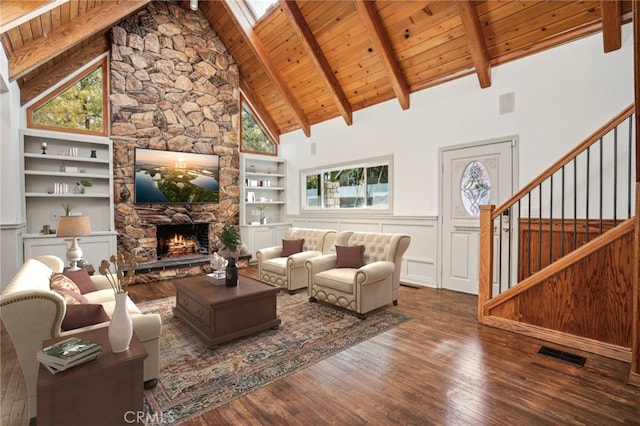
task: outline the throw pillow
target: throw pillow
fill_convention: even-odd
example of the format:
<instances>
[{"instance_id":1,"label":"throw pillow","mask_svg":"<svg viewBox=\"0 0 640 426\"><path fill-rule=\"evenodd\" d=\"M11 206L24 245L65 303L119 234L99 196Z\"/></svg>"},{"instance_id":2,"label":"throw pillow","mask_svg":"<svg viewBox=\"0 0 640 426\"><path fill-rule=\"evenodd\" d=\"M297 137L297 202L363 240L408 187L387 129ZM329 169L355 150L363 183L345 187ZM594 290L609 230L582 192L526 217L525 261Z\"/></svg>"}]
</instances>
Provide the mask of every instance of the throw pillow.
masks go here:
<instances>
[{"instance_id":1,"label":"throw pillow","mask_svg":"<svg viewBox=\"0 0 640 426\"><path fill-rule=\"evenodd\" d=\"M364 252L365 248L362 244L358 246L336 246L337 262L337 268L361 268L364 264Z\"/></svg>"},{"instance_id":2,"label":"throw pillow","mask_svg":"<svg viewBox=\"0 0 640 426\"><path fill-rule=\"evenodd\" d=\"M64 299L67 306L70 305L85 304L89 301L82 295L80 293L65 289L55 289L54 291L60 294Z\"/></svg>"},{"instance_id":3,"label":"throw pillow","mask_svg":"<svg viewBox=\"0 0 640 426\"><path fill-rule=\"evenodd\" d=\"M100 323L110 321L110 319L100 304L81 304L77 305L68 305L65 316L61 325L61 329L66 331Z\"/></svg>"},{"instance_id":4,"label":"throw pillow","mask_svg":"<svg viewBox=\"0 0 640 426\"><path fill-rule=\"evenodd\" d=\"M293 254L297 253L302 252L304 241L304 239L288 240L282 239L282 257L287 257Z\"/></svg>"},{"instance_id":5,"label":"throw pillow","mask_svg":"<svg viewBox=\"0 0 640 426\"><path fill-rule=\"evenodd\" d=\"M74 281L61 273L52 273L50 280L50 288L53 290L58 290L65 289L70 291L75 292L80 294L81 293L79 288Z\"/></svg>"},{"instance_id":6,"label":"throw pillow","mask_svg":"<svg viewBox=\"0 0 640 426\"><path fill-rule=\"evenodd\" d=\"M90 277L86 269L82 268L82 269L75 271L64 271L62 274L69 278L77 285L79 289L81 294L97 291L97 287L96 286Z\"/></svg>"}]
</instances>

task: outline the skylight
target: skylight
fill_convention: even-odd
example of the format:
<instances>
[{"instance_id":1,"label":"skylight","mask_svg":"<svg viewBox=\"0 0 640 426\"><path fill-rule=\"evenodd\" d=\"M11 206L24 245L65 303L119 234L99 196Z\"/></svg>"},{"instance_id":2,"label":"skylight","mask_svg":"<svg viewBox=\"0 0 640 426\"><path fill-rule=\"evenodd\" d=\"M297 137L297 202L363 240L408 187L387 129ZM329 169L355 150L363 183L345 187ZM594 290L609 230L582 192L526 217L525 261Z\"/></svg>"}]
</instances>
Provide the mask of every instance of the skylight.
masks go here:
<instances>
[{"instance_id":1,"label":"skylight","mask_svg":"<svg viewBox=\"0 0 640 426\"><path fill-rule=\"evenodd\" d=\"M245 0L250 7L255 16L256 20L260 19L271 7L277 3L277 0Z\"/></svg>"}]
</instances>

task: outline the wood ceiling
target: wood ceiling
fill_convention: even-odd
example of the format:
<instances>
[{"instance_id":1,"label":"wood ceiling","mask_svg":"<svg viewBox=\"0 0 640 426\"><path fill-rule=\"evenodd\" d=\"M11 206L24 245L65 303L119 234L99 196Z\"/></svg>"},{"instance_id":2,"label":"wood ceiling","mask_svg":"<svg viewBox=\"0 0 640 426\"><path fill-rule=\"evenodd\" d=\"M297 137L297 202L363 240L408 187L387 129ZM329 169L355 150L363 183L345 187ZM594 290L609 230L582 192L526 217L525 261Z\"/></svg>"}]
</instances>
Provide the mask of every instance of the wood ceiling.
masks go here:
<instances>
[{"instance_id":1,"label":"wood ceiling","mask_svg":"<svg viewBox=\"0 0 640 426\"><path fill-rule=\"evenodd\" d=\"M199 8L230 52L240 69L241 89L275 140L282 134L299 129L310 136L312 125L340 116L348 126L352 124L354 111L396 98L401 109L411 108L411 93L473 73L477 75L479 87L489 87L492 82L492 67L593 33L602 32L603 52L613 51L621 47L621 25L631 19L632 1L382 1L281 1L256 23L242 1L199 0ZM16 1L0 0L0 34L9 62L9 80L18 80L23 105L48 87L110 48L109 31L112 26L145 6L151 0L70 0ZM176 0L174 5L189 8L189 2Z\"/></svg>"}]
</instances>

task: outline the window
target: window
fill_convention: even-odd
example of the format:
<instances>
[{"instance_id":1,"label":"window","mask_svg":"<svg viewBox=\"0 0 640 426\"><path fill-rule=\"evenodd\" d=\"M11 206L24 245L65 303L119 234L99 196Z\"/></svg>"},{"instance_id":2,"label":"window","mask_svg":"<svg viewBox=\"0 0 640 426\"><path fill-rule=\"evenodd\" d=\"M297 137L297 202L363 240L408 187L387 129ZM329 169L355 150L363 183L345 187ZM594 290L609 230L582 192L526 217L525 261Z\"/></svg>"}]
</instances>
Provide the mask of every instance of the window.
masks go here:
<instances>
[{"instance_id":1,"label":"window","mask_svg":"<svg viewBox=\"0 0 640 426\"><path fill-rule=\"evenodd\" d=\"M475 160L467 164L461 178L460 193L463 204L468 214L477 218L480 213L480 205L489 203L491 187L490 177L488 171L482 162Z\"/></svg>"},{"instance_id":2,"label":"window","mask_svg":"<svg viewBox=\"0 0 640 426\"><path fill-rule=\"evenodd\" d=\"M391 196L392 156L367 160L357 163L325 167L320 169L301 171L303 192L302 201L302 210L329 210L342 209L351 210L374 209L379 212L391 212L392 207Z\"/></svg>"},{"instance_id":3,"label":"window","mask_svg":"<svg viewBox=\"0 0 640 426\"><path fill-rule=\"evenodd\" d=\"M241 118L242 124L241 151L246 152L252 152L273 154L277 154L276 145L272 142L264 131L247 104L243 100L242 105L242 114Z\"/></svg>"},{"instance_id":4,"label":"window","mask_svg":"<svg viewBox=\"0 0 640 426\"><path fill-rule=\"evenodd\" d=\"M107 97L106 75L107 69L106 59L101 61L76 78L68 82L27 109L28 127L92 134L107 135L107 113L108 109L106 105Z\"/></svg>"}]
</instances>

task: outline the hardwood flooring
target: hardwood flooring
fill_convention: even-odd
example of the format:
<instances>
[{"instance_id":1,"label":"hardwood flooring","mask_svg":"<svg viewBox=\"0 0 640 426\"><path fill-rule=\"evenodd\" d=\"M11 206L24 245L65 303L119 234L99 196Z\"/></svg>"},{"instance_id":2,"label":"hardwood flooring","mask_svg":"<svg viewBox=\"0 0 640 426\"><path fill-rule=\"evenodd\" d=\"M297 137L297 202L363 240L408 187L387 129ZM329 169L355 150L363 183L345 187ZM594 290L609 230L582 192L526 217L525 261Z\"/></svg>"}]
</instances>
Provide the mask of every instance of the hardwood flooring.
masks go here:
<instances>
[{"instance_id":1,"label":"hardwood flooring","mask_svg":"<svg viewBox=\"0 0 640 426\"><path fill-rule=\"evenodd\" d=\"M550 344L546 345L587 357L585 365L581 368L536 354L543 342L508 332L479 325L476 319L476 296L436 289L401 287L398 306L386 307L410 315L413 319L398 327L355 346L185 423L189 425L429 425L554 425L577 424L595 425L640 424L640 390L625 384L629 364ZM2 328L2 425L28 425L25 386L10 341ZM132 285L128 291L135 302L170 296L175 293L171 281ZM240 273L255 274L255 268L246 268Z\"/></svg>"}]
</instances>

